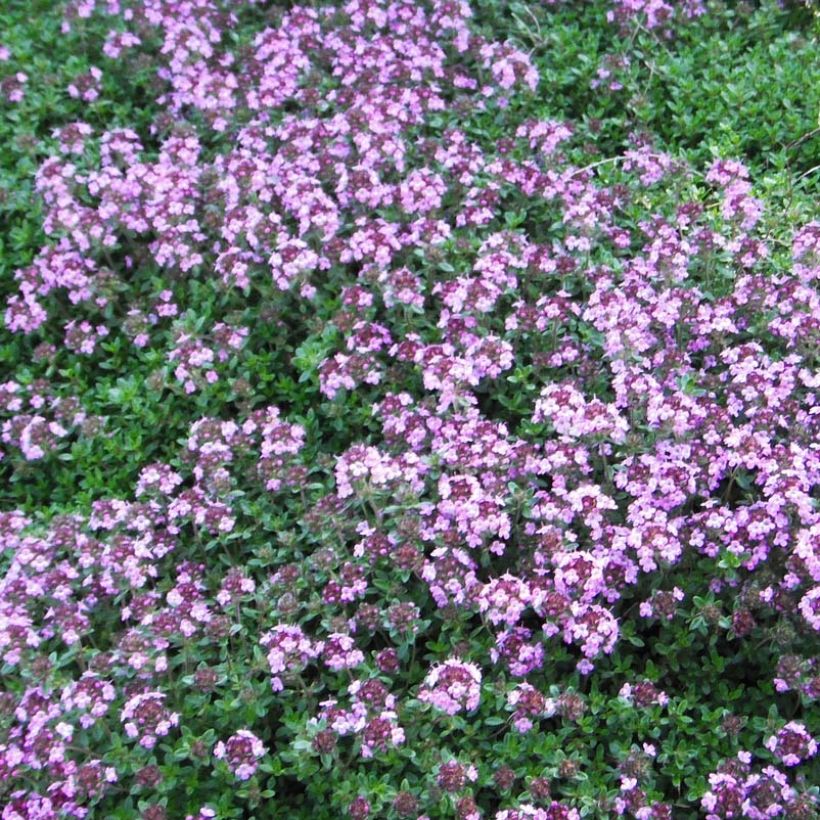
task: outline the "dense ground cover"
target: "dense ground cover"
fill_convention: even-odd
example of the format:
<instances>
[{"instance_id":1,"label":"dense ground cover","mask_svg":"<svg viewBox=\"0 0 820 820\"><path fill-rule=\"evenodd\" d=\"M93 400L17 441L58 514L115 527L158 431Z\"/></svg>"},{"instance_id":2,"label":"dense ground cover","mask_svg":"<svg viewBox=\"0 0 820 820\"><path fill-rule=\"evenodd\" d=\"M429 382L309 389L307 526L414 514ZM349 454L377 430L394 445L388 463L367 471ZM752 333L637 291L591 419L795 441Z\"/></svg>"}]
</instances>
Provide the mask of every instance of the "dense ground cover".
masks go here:
<instances>
[{"instance_id":1,"label":"dense ground cover","mask_svg":"<svg viewBox=\"0 0 820 820\"><path fill-rule=\"evenodd\" d=\"M0 297L4 301L0 337L0 804L3 818L338 818L817 817L820 594L820 294L818 19L810 3L631 0L525 3L500 0L303 4L216 0L9 0L0 7Z\"/></svg>"}]
</instances>

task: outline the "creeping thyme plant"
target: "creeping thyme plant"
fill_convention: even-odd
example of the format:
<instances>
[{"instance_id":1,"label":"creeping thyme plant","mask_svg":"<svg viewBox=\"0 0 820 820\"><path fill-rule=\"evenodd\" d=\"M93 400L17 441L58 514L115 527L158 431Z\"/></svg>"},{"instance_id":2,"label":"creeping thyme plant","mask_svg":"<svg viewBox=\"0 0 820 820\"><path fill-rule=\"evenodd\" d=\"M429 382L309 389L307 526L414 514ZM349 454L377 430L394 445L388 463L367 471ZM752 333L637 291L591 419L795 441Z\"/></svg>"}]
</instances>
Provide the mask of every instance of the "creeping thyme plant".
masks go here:
<instances>
[{"instance_id":1,"label":"creeping thyme plant","mask_svg":"<svg viewBox=\"0 0 820 820\"><path fill-rule=\"evenodd\" d=\"M811 2L688 0L304 0L8 0L0 5L0 644L0 818L305 819L814 818L820 805L820 282L818 10Z\"/></svg>"}]
</instances>

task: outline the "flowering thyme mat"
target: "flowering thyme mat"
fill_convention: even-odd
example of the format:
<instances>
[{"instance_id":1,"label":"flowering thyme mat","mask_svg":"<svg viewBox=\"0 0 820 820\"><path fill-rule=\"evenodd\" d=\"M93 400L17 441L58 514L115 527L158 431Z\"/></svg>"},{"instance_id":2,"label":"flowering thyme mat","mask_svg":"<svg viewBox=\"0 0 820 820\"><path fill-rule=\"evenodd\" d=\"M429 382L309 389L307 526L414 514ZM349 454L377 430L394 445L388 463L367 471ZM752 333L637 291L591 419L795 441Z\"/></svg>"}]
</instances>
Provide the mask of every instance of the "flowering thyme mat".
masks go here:
<instances>
[{"instance_id":1,"label":"flowering thyme mat","mask_svg":"<svg viewBox=\"0 0 820 820\"><path fill-rule=\"evenodd\" d=\"M0 818L21 818L509 820L817 817L820 719L820 261L817 10L811 2L688 0L353 0L336 4L221 0L6 0L0 4L0 708Z\"/></svg>"}]
</instances>

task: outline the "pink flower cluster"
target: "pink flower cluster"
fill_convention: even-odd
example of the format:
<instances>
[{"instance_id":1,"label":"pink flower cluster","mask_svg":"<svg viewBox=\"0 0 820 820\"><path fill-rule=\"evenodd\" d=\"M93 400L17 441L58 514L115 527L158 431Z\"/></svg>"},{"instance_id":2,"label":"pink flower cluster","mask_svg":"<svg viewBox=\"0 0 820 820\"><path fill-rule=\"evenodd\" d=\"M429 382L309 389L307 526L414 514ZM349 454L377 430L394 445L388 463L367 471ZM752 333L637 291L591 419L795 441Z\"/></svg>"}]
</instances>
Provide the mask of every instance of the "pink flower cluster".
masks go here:
<instances>
[{"instance_id":1,"label":"pink flower cluster","mask_svg":"<svg viewBox=\"0 0 820 820\"><path fill-rule=\"evenodd\" d=\"M325 733L329 730L337 737L352 736L360 738L360 754L365 760L405 742L405 730L399 725L396 711L397 699L379 679L371 678L366 680L356 679L347 689L351 704L347 709L341 707L337 699L329 699L321 704L322 708L317 717L309 719L310 726L324 725L326 729L320 730L313 745L320 750L327 748L328 738Z\"/></svg>"},{"instance_id":2,"label":"pink flower cluster","mask_svg":"<svg viewBox=\"0 0 820 820\"><path fill-rule=\"evenodd\" d=\"M419 699L450 715L454 715L461 711L471 711L477 708L480 700L482 675L477 665L464 662L457 658L451 658L433 667L425 678L424 683L419 693Z\"/></svg>"},{"instance_id":3,"label":"pink flower cluster","mask_svg":"<svg viewBox=\"0 0 820 820\"><path fill-rule=\"evenodd\" d=\"M764 745L773 755L787 766L795 766L812 757L817 753L818 746L816 741L808 732L802 723L795 721L791 721L766 740Z\"/></svg>"},{"instance_id":4,"label":"pink flower cluster","mask_svg":"<svg viewBox=\"0 0 820 820\"><path fill-rule=\"evenodd\" d=\"M612 8L607 14L608 19L618 23L622 29L626 29L635 24L640 25L651 31L657 31L665 37L673 37L674 29L674 24L680 17L684 20L699 16L707 12L704 0L681 0L677 3L670 3L665 0L613 0Z\"/></svg>"},{"instance_id":5,"label":"pink flower cluster","mask_svg":"<svg viewBox=\"0 0 820 820\"><path fill-rule=\"evenodd\" d=\"M250 779L258 768L258 762L266 753L265 747L261 740L249 730L244 729L238 731L225 742L219 741L214 748L214 757L225 761L233 774L241 781Z\"/></svg>"},{"instance_id":6,"label":"pink flower cluster","mask_svg":"<svg viewBox=\"0 0 820 820\"><path fill-rule=\"evenodd\" d=\"M267 659L272 675L272 686L275 691L281 691L284 685L280 675L299 673L306 667L308 663L319 655L322 647L306 637L299 626L278 625L261 639L261 643L268 651Z\"/></svg>"},{"instance_id":7,"label":"pink flower cluster","mask_svg":"<svg viewBox=\"0 0 820 820\"><path fill-rule=\"evenodd\" d=\"M722 820L730 818L744 817L759 820L781 816L808 817L815 813L816 803L809 794L799 794L789 782L785 774L773 766L766 766L760 771L753 771L749 752L740 752L735 758L724 761L715 772L709 775L709 790L702 796L701 805L708 820Z\"/></svg>"},{"instance_id":8,"label":"pink flower cluster","mask_svg":"<svg viewBox=\"0 0 820 820\"><path fill-rule=\"evenodd\" d=\"M139 744L147 749L153 749L159 739L168 735L173 727L179 724L179 714L169 711L164 703L166 695L155 691L141 693L133 696L125 704L121 712L121 716L126 736L131 739L138 740Z\"/></svg>"},{"instance_id":9,"label":"pink flower cluster","mask_svg":"<svg viewBox=\"0 0 820 820\"><path fill-rule=\"evenodd\" d=\"M514 708L513 722L517 730L521 733L529 732L535 724L535 720L545 717L550 717L555 714L557 707L555 700L547 697L528 683L520 683L515 689L508 693L507 702L509 706Z\"/></svg>"}]
</instances>

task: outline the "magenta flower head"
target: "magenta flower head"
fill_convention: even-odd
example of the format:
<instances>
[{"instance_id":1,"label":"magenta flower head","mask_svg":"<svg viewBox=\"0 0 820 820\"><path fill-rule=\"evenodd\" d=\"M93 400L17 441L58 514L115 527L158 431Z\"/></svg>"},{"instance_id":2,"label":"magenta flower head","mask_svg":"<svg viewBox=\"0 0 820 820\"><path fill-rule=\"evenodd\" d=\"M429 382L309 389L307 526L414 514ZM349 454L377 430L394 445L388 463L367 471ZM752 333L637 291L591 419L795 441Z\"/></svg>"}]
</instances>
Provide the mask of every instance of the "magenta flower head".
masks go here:
<instances>
[{"instance_id":1,"label":"magenta flower head","mask_svg":"<svg viewBox=\"0 0 820 820\"><path fill-rule=\"evenodd\" d=\"M364 820L370 816L371 806L365 797L361 796L356 797L348 807L348 816L354 820Z\"/></svg>"},{"instance_id":2,"label":"magenta flower head","mask_svg":"<svg viewBox=\"0 0 820 820\"><path fill-rule=\"evenodd\" d=\"M173 727L177 726L179 722L179 715L168 710L164 703L165 695L159 692L146 692L134 696L127 701L121 713L126 735L131 739L138 739L139 744L147 749L152 749L156 744L159 738L167 735Z\"/></svg>"},{"instance_id":3,"label":"magenta flower head","mask_svg":"<svg viewBox=\"0 0 820 820\"><path fill-rule=\"evenodd\" d=\"M471 711L478 706L480 698L481 672L476 665L464 662L458 658L451 658L432 668L426 677L418 699L430 703L436 708L450 715L454 715L461 711Z\"/></svg>"},{"instance_id":4,"label":"magenta flower head","mask_svg":"<svg viewBox=\"0 0 820 820\"><path fill-rule=\"evenodd\" d=\"M817 742L802 723L793 720L780 729L777 734L769 737L764 744L770 752L787 766L795 766L817 754Z\"/></svg>"},{"instance_id":5,"label":"magenta flower head","mask_svg":"<svg viewBox=\"0 0 820 820\"><path fill-rule=\"evenodd\" d=\"M264 756L266 752L265 747L261 740L248 730L239 730L225 742L219 741L214 748L214 755L217 759L225 760L229 768L237 778L242 781L248 780L256 771L258 767L258 760Z\"/></svg>"},{"instance_id":6,"label":"magenta flower head","mask_svg":"<svg viewBox=\"0 0 820 820\"><path fill-rule=\"evenodd\" d=\"M261 638L261 643L268 651L267 659L272 673L272 687L274 691L281 691L284 687L280 674L292 674L301 672L310 661L315 658L321 649L321 644L316 644L307 637L299 626L283 625L278 625Z\"/></svg>"},{"instance_id":7,"label":"magenta flower head","mask_svg":"<svg viewBox=\"0 0 820 820\"><path fill-rule=\"evenodd\" d=\"M353 668L364 662L364 654L356 648L356 644L351 636L341 633L332 633L322 645L322 657L327 666L334 671Z\"/></svg>"}]
</instances>

